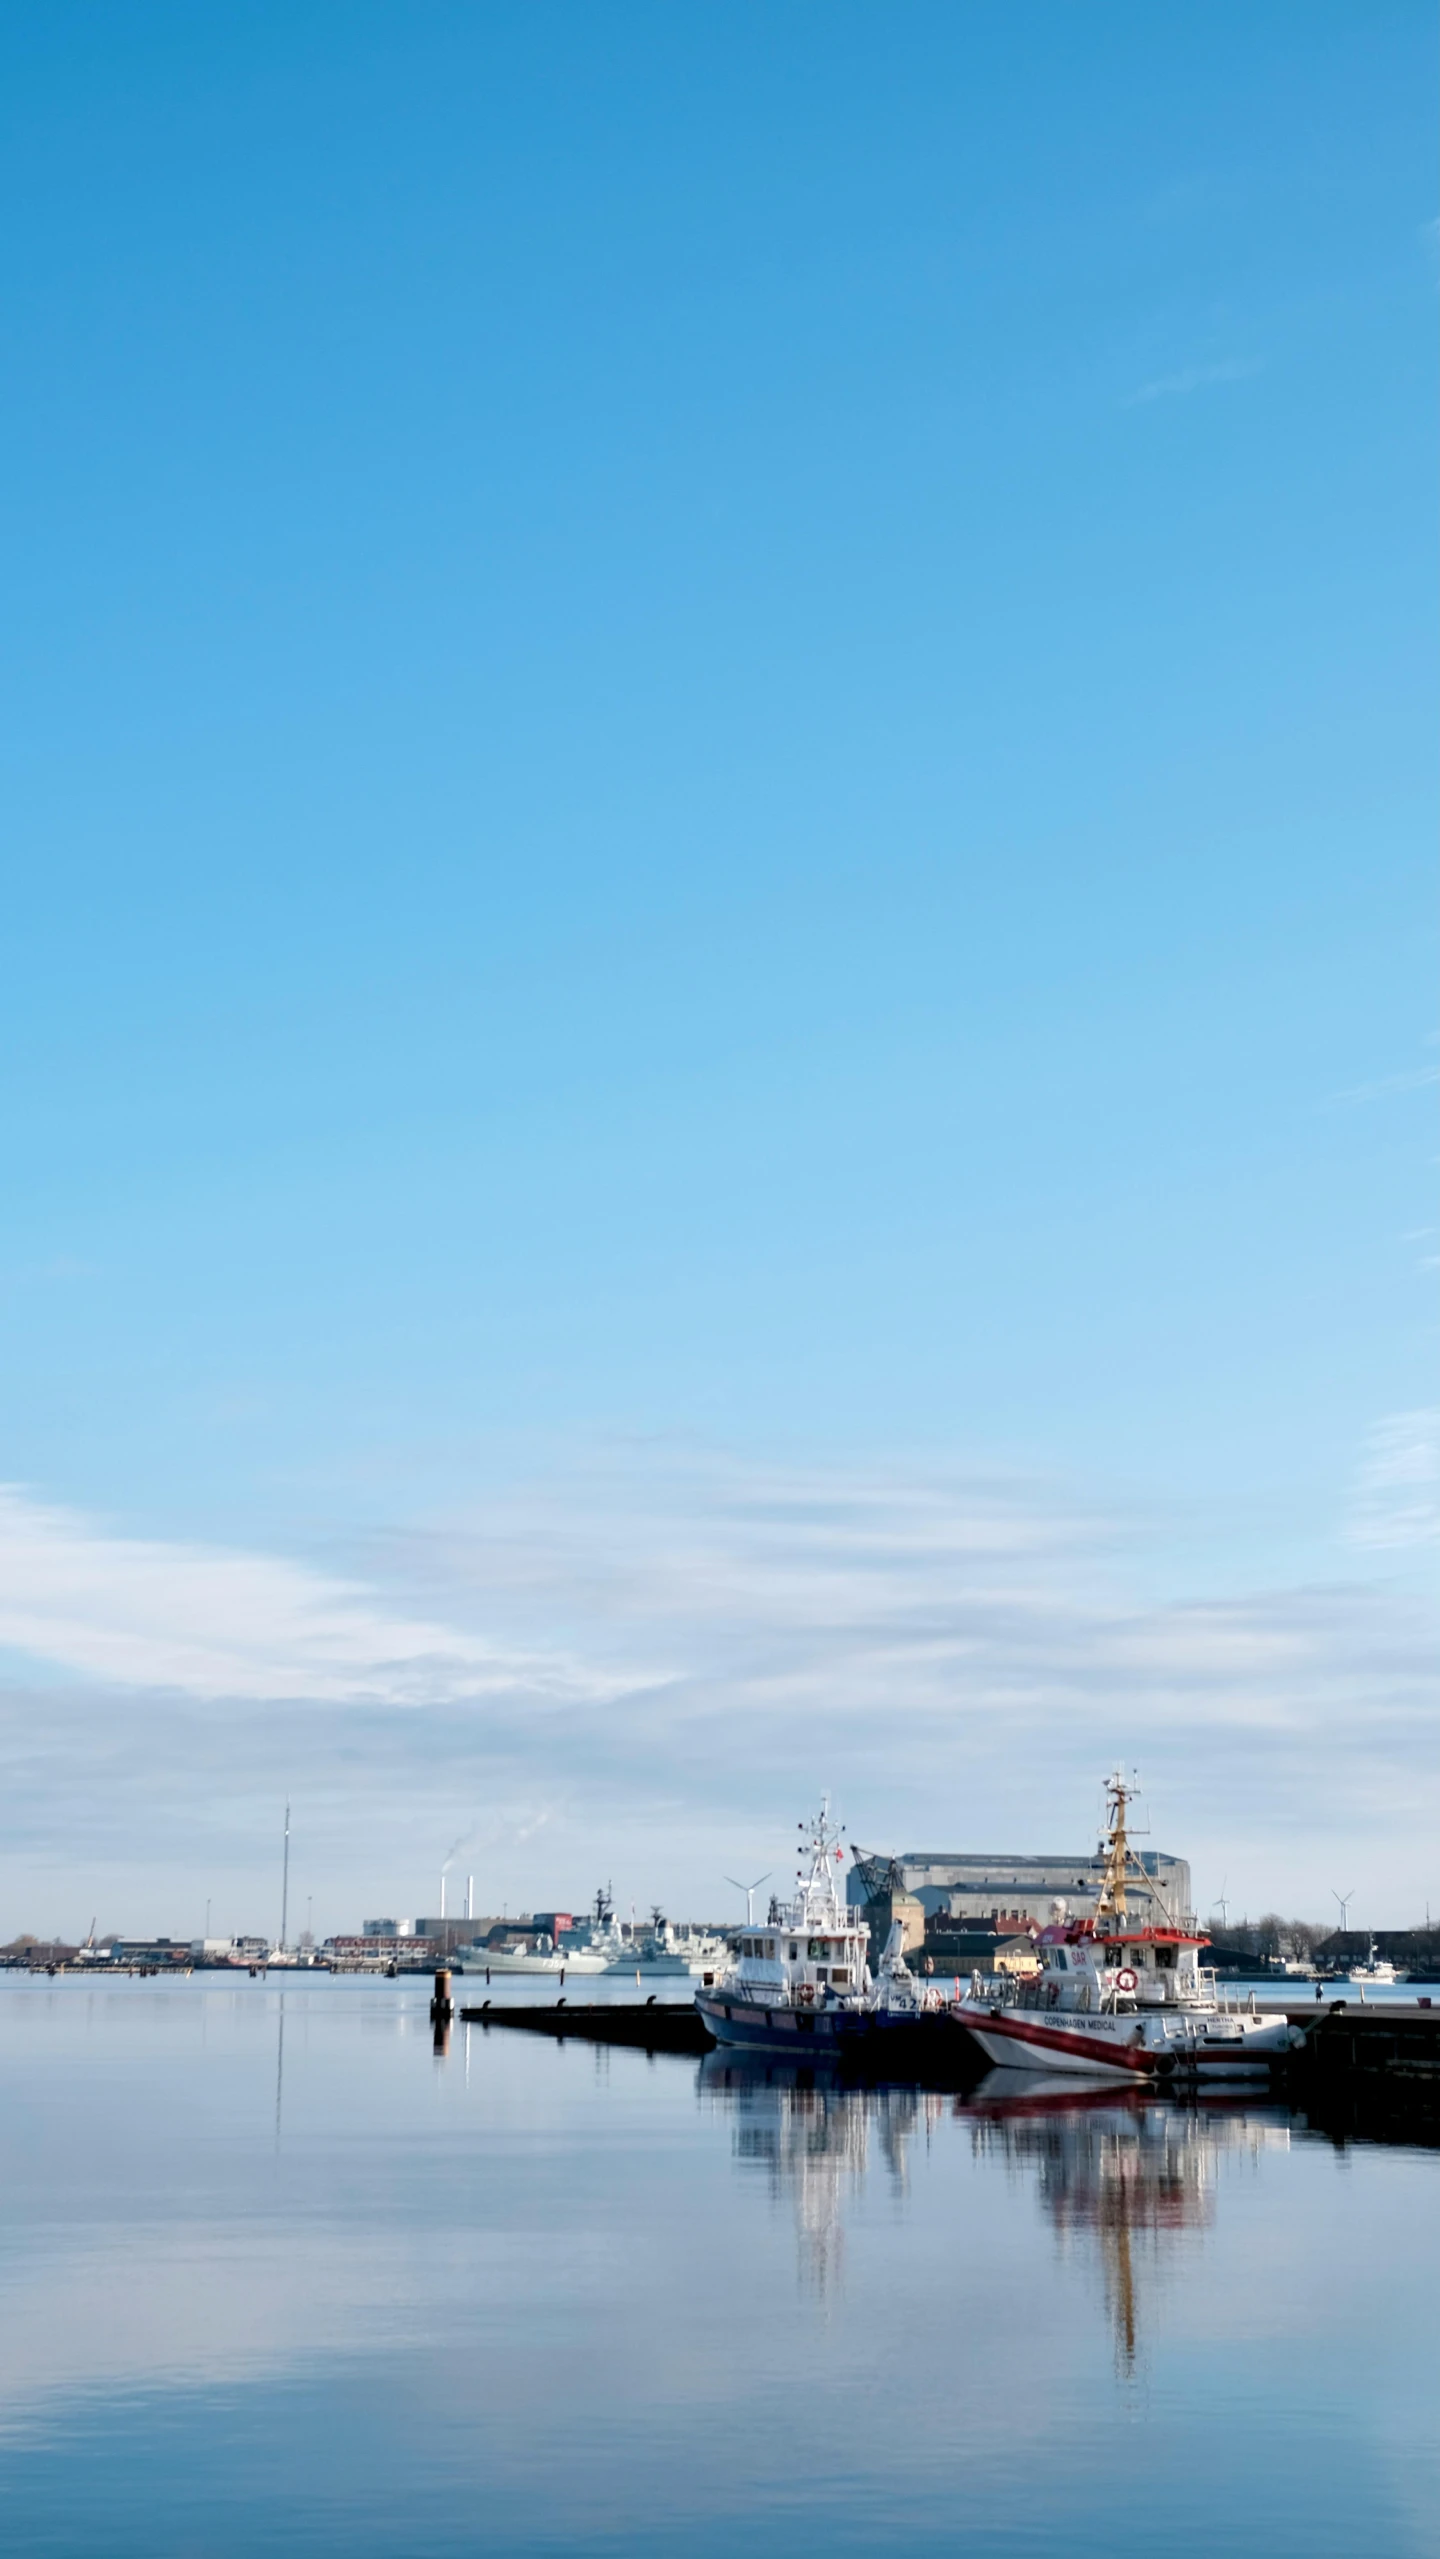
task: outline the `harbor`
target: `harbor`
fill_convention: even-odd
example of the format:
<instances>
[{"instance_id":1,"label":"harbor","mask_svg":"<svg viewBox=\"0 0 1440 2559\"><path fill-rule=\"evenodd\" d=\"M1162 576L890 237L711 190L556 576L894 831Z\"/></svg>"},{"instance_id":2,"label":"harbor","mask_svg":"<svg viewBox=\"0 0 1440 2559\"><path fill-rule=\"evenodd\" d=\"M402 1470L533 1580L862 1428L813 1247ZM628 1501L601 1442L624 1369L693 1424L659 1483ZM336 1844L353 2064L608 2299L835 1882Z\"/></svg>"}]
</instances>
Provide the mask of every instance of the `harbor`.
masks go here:
<instances>
[{"instance_id":1,"label":"harbor","mask_svg":"<svg viewBox=\"0 0 1440 2559\"><path fill-rule=\"evenodd\" d=\"M1191 2504L1164 2536L1187 2559L1234 2546L1233 2501L1243 2494L1248 2549L1369 2547L1407 2559L1423 2545L1375 2518L1374 2440L1387 2446L1387 2478L1418 2499L1427 2480L1428 2308L1440 2271L1430 2193L1440 2141L1414 2117L1377 2121L1326 2085L1161 2092L995 2072L944 2088L701 2043L692 1998L536 2000L520 1981L459 2005L437 2060L431 1980L207 1972L162 1981L12 1974L0 1986L8 2091L3 2145L12 2336L3 2472L16 2547L44 2551L47 2512L107 2550L106 2500L144 2462L144 2534L165 2553L195 2546L190 2483L199 2464L236 2553L280 2540L300 2441L315 2544L368 2549L360 2501L381 2503L388 2552L585 2548L586 2518L603 2502L609 2543L654 2559L680 2547L719 2552L736 2434L760 2478L757 2548L779 2553L794 2451L793 2411L775 2409L776 2379L823 2352L827 2389L806 2388L805 2506L830 2549L872 2548L877 2508L895 2536L943 2543L961 2509L974 2547L1039 2555L1060 2529L1036 2444L1084 2488L1068 2547L1098 2552L1109 2482L1083 2478L1087 2442L1144 2469L1149 2408L1164 2412L1162 2488L1184 2479ZM74 2077L82 2066L104 2143L75 2118ZM1356 2354L1356 2299L1384 2306ZM78 2264L91 2318L78 2347L73 2312ZM135 2311L137 2233L144 2235L144 2317Z\"/></svg>"},{"instance_id":2,"label":"harbor","mask_svg":"<svg viewBox=\"0 0 1440 2559\"><path fill-rule=\"evenodd\" d=\"M1122 2538L1182 2559L1435 2559L1440 2499L1440 1694L1433 713L1434 12L1398 6L766 6L15 0L0 20L6 130L5 1384L0 1474L0 2513L16 2559L1113 2559Z\"/></svg>"},{"instance_id":3,"label":"harbor","mask_svg":"<svg viewBox=\"0 0 1440 2559\"><path fill-rule=\"evenodd\" d=\"M1440 2014L1428 1992L1403 2000L1390 1966L1380 1978L1373 1958L1351 1978L1354 1992L1327 1998L1318 1980L1309 2001L1221 1980L1201 1962L1209 1940L1169 1899L1183 1870L1176 1861L1142 1863L1130 1839L1135 1786L1117 1770L1106 1782L1107 1826L1089 1907L1077 1915L1057 1896L1044 1927L1030 1926L1026 1955L948 1986L913 1971L906 1957L906 1917L891 1906L884 1947L870 1964L869 1925L840 1887L844 1852L825 1803L802 1832L794 1899L772 1895L763 1925L750 1918L727 1954L709 1949L692 1997L596 2000L563 1992L546 2002L465 2001L448 1966L437 1970L430 2010L438 2057L446 2057L452 2023L687 2055L720 2049L868 2085L964 2090L1020 2072L1082 2083L1128 2082L1162 2095L1247 2082L1283 2098L1353 2104L1425 2123L1434 2115L1440 2082ZM874 1909L873 1860L855 1863ZM1003 1915L1012 1926L1029 1914L1013 1907Z\"/></svg>"},{"instance_id":4,"label":"harbor","mask_svg":"<svg viewBox=\"0 0 1440 2559\"><path fill-rule=\"evenodd\" d=\"M1265 2067L1266 2090L1302 2110L1329 2113L1348 2106L1356 2115L1440 2129L1440 2009L1425 1997L1409 2000L1397 1996L1383 2002L1289 2003L1258 2011L1287 2028L1287 2047ZM454 2004L451 2013L457 2023L568 2041L694 2056L722 2048L691 2001L571 2001L561 1995L544 2004L496 2001ZM834 2073L859 2085L908 2085L925 2090L977 2089L992 2073L980 2044L955 2016L939 2014L918 2018L880 2051L872 2043L850 2041L841 2053L797 2063L793 2052L772 2057Z\"/></svg>"},{"instance_id":5,"label":"harbor","mask_svg":"<svg viewBox=\"0 0 1440 2559\"><path fill-rule=\"evenodd\" d=\"M1440 2081L1440 2009L1369 1938L1360 1957L1328 1974L1288 1957L1251 1982L1211 1961L1212 1935L1192 1917L1189 1862L1135 1842L1135 1779L1117 1769L1104 1781L1105 1828L1093 1856L876 1855L844 1841L827 1799L800 1829L793 1895L772 1891L760 1920L748 1885L744 1926L675 1926L656 1904L643 1924L618 1919L612 1887L601 1886L583 1917L558 1908L477 1923L471 1876L462 1915L436 1917L368 1920L358 1938L287 1941L292 1820L284 1809L280 1937L141 1941L90 1933L76 1949L26 1943L2 1952L10 1968L61 1976L162 1978L243 1971L251 1980L352 1976L398 1982L435 1967L429 2009L437 2058L447 2057L454 2024L692 2057L729 2049L862 2085L965 2091L1012 2073L1147 2086L1160 2096L1247 2081L1290 2101L1429 2123ZM1428 1917L1418 1981L1431 1980Z\"/></svg>"}]
</instances>

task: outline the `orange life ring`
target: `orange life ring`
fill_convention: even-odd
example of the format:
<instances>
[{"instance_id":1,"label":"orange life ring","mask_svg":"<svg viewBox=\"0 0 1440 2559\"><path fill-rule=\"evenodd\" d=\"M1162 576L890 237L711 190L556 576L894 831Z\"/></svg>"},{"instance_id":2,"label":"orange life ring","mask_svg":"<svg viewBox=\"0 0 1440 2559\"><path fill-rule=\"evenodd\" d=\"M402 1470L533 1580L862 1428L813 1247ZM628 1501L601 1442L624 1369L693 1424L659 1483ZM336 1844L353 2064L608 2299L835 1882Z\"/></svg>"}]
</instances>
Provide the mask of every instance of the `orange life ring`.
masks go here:
<instances>
[{"instance_id":1,"label":"orange life ring","mask_svg":"<svg viewBox=\"0 0 1440 2559\"><path fill-rule=\"evenodd\" d=\"M1134 1992L1138 1987L1138 1973L1132 1968L1126 1965L1116 1973L1116 1988L1126 1993Z\"/></svg>"},{"instance_id":2,"label":"orange life ring","mask_svg":"<svg viewBox=\"0 0 1440 2559\"><path fill-rule=\"evenodd\" d=\"M801 2005L813 2005L815 1998L815 1990L813 1985L807 1983L800 1985L796 1996Z\"/></svg>"}]
</instances>

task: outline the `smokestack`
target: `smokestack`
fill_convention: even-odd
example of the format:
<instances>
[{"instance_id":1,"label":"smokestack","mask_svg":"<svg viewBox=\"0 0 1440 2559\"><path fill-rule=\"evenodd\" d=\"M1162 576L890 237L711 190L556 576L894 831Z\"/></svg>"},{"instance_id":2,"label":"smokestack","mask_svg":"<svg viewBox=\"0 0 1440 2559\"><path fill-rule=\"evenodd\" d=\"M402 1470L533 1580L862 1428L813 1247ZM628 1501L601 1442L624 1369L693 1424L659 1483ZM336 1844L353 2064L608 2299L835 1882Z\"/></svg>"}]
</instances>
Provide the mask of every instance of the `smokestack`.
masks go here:
<instances>
[{"instance_id":1,"label":"smokestack","mask_svg":"<svg viewBox=\"0 0 1440 2559\"><path fill-rule=\"evenodd\" d=\"M474 1878L472 1873L467 1879L466 1910L465 1914L467 1921L472 1921L474 1916L473 1902L474 1898Z\"/></svg>"},{"instance_id":2,"label":"smokestack","mask_svg":"<svg viewBox=\"0 0 1440 2559\"><path fill-rule=\"evenodd\" d=\"M443 1923L446 1913L446 1870L442 1868L440 1876L439 1916Z\"/></svg>"}]
</instances>

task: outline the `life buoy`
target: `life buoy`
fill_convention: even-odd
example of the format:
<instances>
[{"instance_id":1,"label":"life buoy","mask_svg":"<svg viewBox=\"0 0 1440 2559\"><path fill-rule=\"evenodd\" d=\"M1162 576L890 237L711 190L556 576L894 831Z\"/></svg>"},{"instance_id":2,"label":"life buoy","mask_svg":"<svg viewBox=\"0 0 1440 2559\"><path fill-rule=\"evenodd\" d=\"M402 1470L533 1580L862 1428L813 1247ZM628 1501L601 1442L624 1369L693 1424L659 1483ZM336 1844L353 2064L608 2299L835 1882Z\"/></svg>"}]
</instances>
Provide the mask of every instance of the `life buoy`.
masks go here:
<instances>
[{"instance_id":1,"label":"life buoy","mask_svg":"<svg viewBox=\"0 0 1440 2559\"><path fill-rule=\"evenodd\" d=\"M1138 1974L1132 1967L1121 1967L1116 1976L1116 1988L1122 1992L1134 1992L1138 1986Z\"/></svg>"},{"instance_id":2,"label":"life buoy","mask_svg":"<svg viewBox=\"0 0 1440 2559\"><path fill-rule=\"evenodd\" d=\"M799 2003L806 2006L813 2005L815 1998L815 1990L813 1985L807 1983L800 1985L797 1994Z\"/></svg>"}]
</instances>

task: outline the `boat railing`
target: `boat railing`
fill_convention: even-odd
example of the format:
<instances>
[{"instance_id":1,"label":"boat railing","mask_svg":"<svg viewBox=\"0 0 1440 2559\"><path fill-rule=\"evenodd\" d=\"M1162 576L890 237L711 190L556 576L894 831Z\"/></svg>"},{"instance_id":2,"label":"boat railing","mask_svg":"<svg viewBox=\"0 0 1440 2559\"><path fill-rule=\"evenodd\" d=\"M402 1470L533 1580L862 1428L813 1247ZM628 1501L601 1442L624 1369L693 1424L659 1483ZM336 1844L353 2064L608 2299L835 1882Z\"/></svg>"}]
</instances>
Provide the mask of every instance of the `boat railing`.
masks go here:
<instances>
[{"instance_id":1,"label":"boat railing","mask_svg":"<svg viewBox=\"0 0 1440 2559\"><path fill-rule=\"evenodd\" d=\"M1240 1994L1213 1970L1200 1969L1199 1976L1202 2004L1212 2003L1221 2014L1257 2014L1256 1992L1253 1987Z\"/></svg>"},{"instance_id":2,"label":"boat railing","mask_svg":"<svg viewBox=\"0 0 1440 2559\"><path fill-rule=\"evenodd\" d=\"M1022 2004L1022 1991L1025 1986L1019 1978L1010 1974L981 1974L977 1972L971 1975L968 1982L959 1990L959 1997L981 1998L988 2006L1010 2007Z\"/></svg>"}]
</instances>

